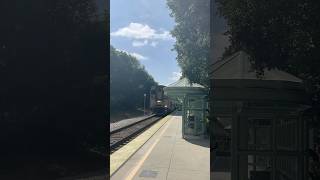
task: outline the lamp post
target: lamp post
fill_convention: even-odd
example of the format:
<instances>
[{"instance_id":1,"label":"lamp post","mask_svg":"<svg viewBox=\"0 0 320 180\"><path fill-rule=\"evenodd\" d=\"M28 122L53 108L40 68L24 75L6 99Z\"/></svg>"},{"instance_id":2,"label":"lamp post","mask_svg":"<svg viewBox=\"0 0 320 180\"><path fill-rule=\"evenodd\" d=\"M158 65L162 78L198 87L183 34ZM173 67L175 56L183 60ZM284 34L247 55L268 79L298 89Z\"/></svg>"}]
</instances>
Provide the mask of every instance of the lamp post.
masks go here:
<instances>
[{"instance_id":1,"label":"lamp post","mask_svg":"<svg viewBox=\"0 0 320 180\"><path fill-rule=\"evenodd\" d=\"M144 92L144 116L146 113L145 107L146 103L146 94Z\"/></svg>"}]
</instances>

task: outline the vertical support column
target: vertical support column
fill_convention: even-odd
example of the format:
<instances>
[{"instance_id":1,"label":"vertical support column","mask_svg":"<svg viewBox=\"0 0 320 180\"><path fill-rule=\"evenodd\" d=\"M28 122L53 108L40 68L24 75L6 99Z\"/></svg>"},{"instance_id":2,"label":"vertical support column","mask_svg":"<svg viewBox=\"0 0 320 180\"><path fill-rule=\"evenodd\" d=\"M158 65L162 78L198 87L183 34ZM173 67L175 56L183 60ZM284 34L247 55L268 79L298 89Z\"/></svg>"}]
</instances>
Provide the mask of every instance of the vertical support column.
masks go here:
<instances>
[{"instance_id":1,"label":"vertical support column","mask_svg":"<svg viewBox=\"0 0 320 180\"><path fill-rule=\"evenodd\" d=\"M301 141L302 135L302 130L301 132L302 125L300 119L301 121L300 115L298 115L295 120L296 127L295 128L297 133L296 138L296 144L297 160L297 177L298 179L302 179L303 163L303 158L301 150L302 150L302 139Z\"/></svg>"},{"instance_id":2,"label":"vertical support column","mask_svg":"<svg viewBox=\"0 0 320 180\"><path fill-rule=\"evenodd\" d=\"M187 114L186 111L186 104L185 100L186 102L186 97L184 97L182 103L182 115L183 113L182 118L182 136L184 139L185 135L185 129L186 117L187 119L186 114Z\"/></svg>"},{"instance_id":3,"label":"vertical support column","mask_svg":"<svg viewBox=\"0 0 320 180\"><path fill-rule=\"evenodd\" d=\"M231 179L233 180L237 180L238 173L237 168L238 168L237 165L237 153L236 148L237 143L236 141L237 135L236 137L237 132L236 131L238 114L237 113L237 108L235 104L236 103L233 103L232 112L232 122L231 139Z\"/></svg>"},{"instance_id":4,"label":"vertical support column","mask_svg":"<svg viewBox=\"0 0 320 180\"><path fill-rule=\"evenodd\" d=\"M248 150L248 127L249 129L248 122L248 114L246 114L245 110L242 110L242 112L240 112L238 120L238 149L241 150Z\"/></svg>"},{"instance_id":5,"label":"vertical support column","mask_svg":"<svg viewBox=\"0 0 320 180\"><path fill-rule=\"evenodd\" d=\"M280 113L276 113L272 118L271 123L272 128L271 139L271 144L272 154L271 158L272 168L271 177L272 175L272 180L276 180L276 170L277 162L276 164L277 156L277 138L276 138L278 134L277 133L277 121L280 115L278 114ZM277 106L275 106L274 109L277 109Z\"/></svg>"},{"instance_id":6,"label":"vertical support column","mask_svg":"<svg viewBox=\"0 0 320 180\"><path fill-rule=\"evenodd\" d=\"M232 105L232 123L231 142L231 157L232 161L231 168L231 179L234 180L238 180L239 176L239 165L238 146L238 130L239 116L241 111L241 107L239 102L234 102Z\"/></svg>"},{"instance_id":7,"label":"vertical support column","mask_svg":"<svg viewBox=\"0 0 320 180\"><path fill-rule=\"evenodd\" d=\"M307 122L304 121L308 121L308 116L306 117L304 116L304 112L300 112L298 118L297 117L298 125L298 147L298 154L299 152L298 159L298 179L307 179L307 175L308 169L306 169L307 163L308 163L308 159L306 157L305 152L307 149L307 144L305 141L308 132L307 131Z\"/></svg>"},{"instance_id":8,"label":"vertical support column","mask_svg":"<svg viewBox=\"0 0 320 180\"><path fill-rule=\"evenodd\" d=\"M202 115L201 128L201 132L203 139L205 135L206 130L205 132L206 127L205 129L206 114L206 113L205 98L203 97L201 97L202 101Z\"/></svg>"},{"instance_id":9,"label":"vertical support column","mask_svg":"<svg viewBox=\"0 0 320 180\"><path fill-rule=\"evenodd\" d=\"M248 119L249 115L245 109L249 107L246 105L240 104L240 108L238 112L237 125L237 144L237 155L238 163L237 161L238 171L238 180L247 180L248 178L248 153L241 153L238 151L248 151Z\"/></svg>"},{"instance_id":10,"label":"vertical support column","mask_svg":"<svg viewBox=\"0 0 320 180\"><path fill-rule=\"evenodd\" d=\"M216 155L216 149L214 149L214 145L216 144L216 138L213 134L214 122L216 120L215 113L216 111L214 107L214 104L218 102L214 100L213 95L213 80L210 80L210 88L211 86L209 93L209 104L208 102L209 108L209 129L210 147L210 172L214 171L213 170L213 162L215 161Z\"/></svg>"}]
</instances>

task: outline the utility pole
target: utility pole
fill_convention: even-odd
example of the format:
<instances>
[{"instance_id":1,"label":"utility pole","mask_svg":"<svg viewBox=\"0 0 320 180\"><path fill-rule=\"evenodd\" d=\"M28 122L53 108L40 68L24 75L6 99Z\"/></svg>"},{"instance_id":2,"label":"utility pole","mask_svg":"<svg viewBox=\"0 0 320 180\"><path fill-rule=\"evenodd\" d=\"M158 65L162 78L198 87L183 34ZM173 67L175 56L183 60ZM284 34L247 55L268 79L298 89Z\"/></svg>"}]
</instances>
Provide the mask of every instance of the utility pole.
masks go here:
<instances>
[{"instance_id":1,"label":"utility pole","mask_svg":"<svg viewBox=\"0 0 320 180\"><path fill-rule=\"evenodd\" d=\"M144 116L146 113L146 106L145 108L146 104L146 94L144 92Z\"/></svg>"}]
</instances>

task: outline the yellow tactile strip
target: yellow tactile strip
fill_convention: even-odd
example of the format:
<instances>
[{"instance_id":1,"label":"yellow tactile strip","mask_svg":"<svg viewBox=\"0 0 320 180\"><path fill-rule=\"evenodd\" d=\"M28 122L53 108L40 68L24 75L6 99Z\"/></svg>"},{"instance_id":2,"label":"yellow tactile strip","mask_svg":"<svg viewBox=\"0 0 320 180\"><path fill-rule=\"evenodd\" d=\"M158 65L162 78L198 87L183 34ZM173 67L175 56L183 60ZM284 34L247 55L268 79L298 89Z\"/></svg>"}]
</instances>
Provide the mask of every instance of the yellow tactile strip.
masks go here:
<instances>
[{"instance_id":1,"label":"yellow tactile strip","mask_svg":"<svg viewBox=\"0 0 320 180\"><path fill-rule=\"evenodd\" d=\"M122 164L126 162L141 146L145 143L170 119L171 119L172 115L167 116L156 123L149 128L137 137L124 146L119 149L115 152L110 155L110 176L117 170L122 166Z\"/></svg>"}]
</instances>

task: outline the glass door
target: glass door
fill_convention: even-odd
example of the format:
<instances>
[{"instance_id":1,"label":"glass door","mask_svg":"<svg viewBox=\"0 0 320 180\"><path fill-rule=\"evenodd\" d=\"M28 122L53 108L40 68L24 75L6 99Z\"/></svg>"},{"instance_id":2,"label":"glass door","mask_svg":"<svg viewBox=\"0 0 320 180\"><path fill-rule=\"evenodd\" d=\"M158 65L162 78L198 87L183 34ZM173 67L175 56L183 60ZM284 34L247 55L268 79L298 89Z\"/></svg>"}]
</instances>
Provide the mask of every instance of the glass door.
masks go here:
<instances>
[{"instance_id":1,"label":"glass door","mask_svg":"<svg viewBox=\"0 0 320 180\"><path fill-rule=\"evenodd\" d=\"M204 96L205 95L186 95L184 101L184 119L183 126L184 132L183 130L184 137L187 136L200 136L204 135L205 131L205 116L206 102Z\"/></svg>"}]
</instances>

